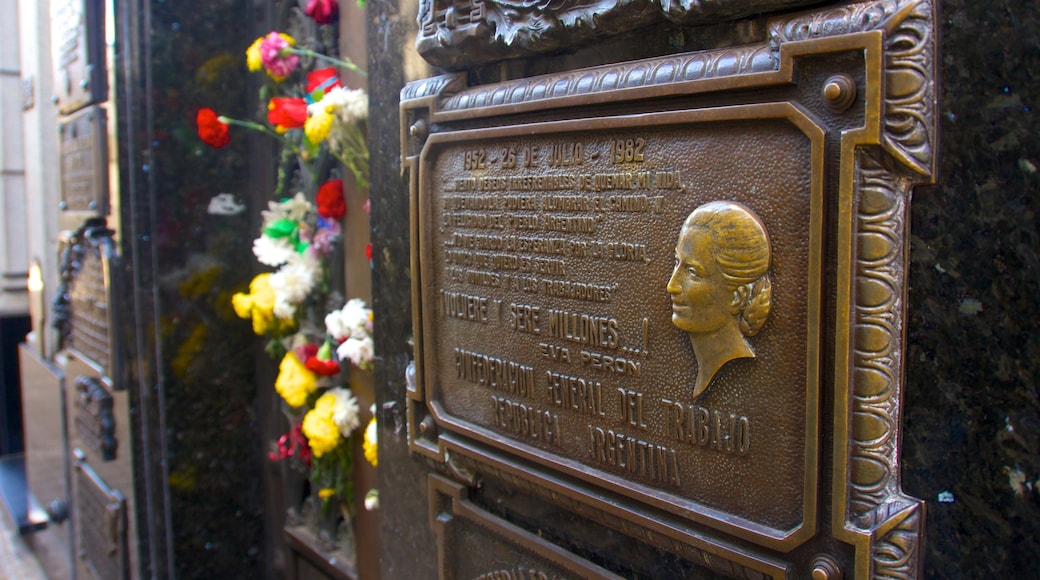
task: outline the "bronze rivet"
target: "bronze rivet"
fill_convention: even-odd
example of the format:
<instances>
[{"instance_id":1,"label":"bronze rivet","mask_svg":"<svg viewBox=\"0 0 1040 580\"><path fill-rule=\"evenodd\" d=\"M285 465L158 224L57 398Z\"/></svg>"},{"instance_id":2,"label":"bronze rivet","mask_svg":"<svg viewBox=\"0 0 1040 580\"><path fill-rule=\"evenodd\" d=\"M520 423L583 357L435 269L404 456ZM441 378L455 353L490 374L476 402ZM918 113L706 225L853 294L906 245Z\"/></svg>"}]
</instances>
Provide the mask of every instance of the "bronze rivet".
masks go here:
<instances>
[{"instance_id":1,"label":"bronze rivet","mask_svg":"<svg viewBox=\"0 0 1040 580\"><path fill-rule=\"evenodd\" d=\"M425 120L419 119L412 124L409 128L409 134L413 137L420 139L424 139L427 135L428 129Z\"/></svg>"},{"instance_id":2,"label":"bronze rivet","mask_svg":"<svg viewBox=\"0 0 1040 580\"><path fill-rule=\"evenodd\" d=\"M855 100L857 92L855 81L847 75L843 74L837 74L830 77L824 84L822 91L822 95L829 108L836 112L841 112L849 108Z\"/></svg>"},{"instance_id":3,"label":"bronze rivet","mask_svg":"<svg viewBox=\"0 0 1040 580\"><path fill-rule=\"evenodd\" d=\"M842 580L843 574L839 564L832 556L825 554L818 554L813 561L812 576L813 580Z\"/></svg>"}]
</instances>

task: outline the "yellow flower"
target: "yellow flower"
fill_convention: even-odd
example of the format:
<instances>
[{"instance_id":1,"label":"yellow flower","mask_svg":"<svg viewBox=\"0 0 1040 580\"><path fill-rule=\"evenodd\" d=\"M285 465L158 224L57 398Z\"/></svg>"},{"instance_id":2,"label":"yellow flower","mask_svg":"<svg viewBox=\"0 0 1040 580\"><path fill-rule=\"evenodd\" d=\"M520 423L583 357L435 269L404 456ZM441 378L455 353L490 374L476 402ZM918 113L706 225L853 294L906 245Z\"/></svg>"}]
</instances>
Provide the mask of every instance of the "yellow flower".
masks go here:
<instances>
[{"instance_id":1,"label":"yellow flower","mask_svg":"<svg viewBox=\"0 0 1040 580\"><path fill-rule=\"evenodd\" d=\"M378 467L378 441L377 422L375 417L372 417L369 422L365 430L363 444L364 455L373 467Z\"/></svg>"},{"instance_id":2,"label":"yellow flower","mask_svg":"<svg viewBox=\"0 0 1040 580\"><path fill-rule=\"evenodd\" d=\"M262 60L260 50L260 46L264 38L263 35L255 40L245 52L247 68L250 72L256 72L262 69Z\"/></svg>"},{"instance_id":3,"label":"yellow flower","mask_svg":"<svg viewBox=\"0 0 1040 580\"><path fill-rule=\"evenodd\" d=\"M323 500L331 498L335 496L336 492L334 488L321 488L318 493L318 497Z\"/></svg>"},{"instance_id":4,"label":"yellow flower","mask_svg":"<svg viewBox=\"0 0 1040 580\"><path fill-rule=\"evenodd\" d=\"M306 120L304 128L305 133L310 142L316 145L322 142L326 139L330 132L333 121L333 116L323 109L319 109L316 113L312 115Z\"/></svg>"},{"instance_id":5,"label":"yellow flower","mask_svg":"<svg viewBox=\"0 0 1040 580\"><path fill-rule=\"evenodd\" d=\"M260 336L276 330L285 331L290 330L295 324L293 320L275 318L274 311L276 296L270 285L270 273L263 273L258 275L250 282L250 293L236 293L232 298L232 305L237 315L242 318L251 318L254 332Z\"/></svg>"},{"instance_id":6,"label":"yellow flower","mask_svg":"<svg viewBox=\"0 0 1040 580\"><path fill-rule=\"evenodd\" d=\"M317 376L300 361L293 352L288 352L283 359L279 368L279 374L275 383L275 389L291 407L300 407L305 403L308 395L317 389Z\"/></svg>"},{"instance_id":7,"label":"yellow flower","mask_svg":"<svg viewBox=\"0 0 1040 580\"><path fill-rule=\"evenodd\" d=\"M342 439L339 428L332 419L336 401L335 395L326 394L319 398L314 408L305 415L302 425L302 430L315 457L320 457L336 448L340 443Z\"/></svg>"}]
</instances>

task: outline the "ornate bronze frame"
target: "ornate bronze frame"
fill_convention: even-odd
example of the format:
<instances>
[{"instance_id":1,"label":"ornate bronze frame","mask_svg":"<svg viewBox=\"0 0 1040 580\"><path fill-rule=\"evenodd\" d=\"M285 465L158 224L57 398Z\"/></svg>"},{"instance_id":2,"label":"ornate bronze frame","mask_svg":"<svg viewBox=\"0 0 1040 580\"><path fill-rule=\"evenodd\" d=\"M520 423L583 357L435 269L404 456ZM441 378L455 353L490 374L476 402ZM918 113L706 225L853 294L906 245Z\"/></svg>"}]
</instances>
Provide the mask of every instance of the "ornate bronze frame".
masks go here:
<instances>
[{"instance_id":1,"label":"ornate bronze frame","mask_svg":"<svg viewBox=\"0 0 1040 580\"><path fill-rule=\"evenodd\" d=\"M431 135L478 126L497 126L521 114L564 114L592 107L692 95L720 97L750 89L779 90L800 84L798 59L840 53L863 55L861 79L839 74L831 76L818 88L822 106L810 114L818 117L862 106L862 123L832 136L827 156L837 156L838 164L826 183L836 202L836 223L827 225L834 265L831 342L833 375L822 379L829 408L820 407L821 418L831 417L832 450L828 461L830 492L830 518L819 527L831 537L852 546L851 577L914 577L920 574L924 503L901 491L898 459L903 380L909 200L914 186L933 182L936 170L935 8L931 0L879 0L772 19L768 40L760 44L670 56L468 88L463 74L448 75L411 83L401 93L402 168L411 178L413 309L417 379L409 390L408 437L413 453L432 459L460 480L474 482L481 475L501 478L593 520L612 524L635 536L725 574L786 578L795 568L782 554L798 545L764 541L760 537L733 534L765 549L711 534L666 517L651 517L594 486L576 486L552 470L533 470L516 464L510 452L488 451L435 417L424 379L423 265L420 259L420 159ZM813 577L834 578L839 570L831 557L819 556L812 562Z\"/></svg>"}]
</instances>

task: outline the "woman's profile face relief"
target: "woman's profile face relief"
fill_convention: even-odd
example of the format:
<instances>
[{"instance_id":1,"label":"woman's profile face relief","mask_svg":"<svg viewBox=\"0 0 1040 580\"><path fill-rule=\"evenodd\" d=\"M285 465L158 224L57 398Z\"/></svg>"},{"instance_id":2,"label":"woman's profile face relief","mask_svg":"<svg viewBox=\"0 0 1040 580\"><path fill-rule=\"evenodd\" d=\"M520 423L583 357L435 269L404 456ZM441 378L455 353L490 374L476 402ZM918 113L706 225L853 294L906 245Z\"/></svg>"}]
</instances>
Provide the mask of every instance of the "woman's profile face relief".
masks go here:
<instances>
[{"instance_id":1,"label":"woman's profile face relief","mask_svg":"<svg viewBox=\"0 0 1040 580\"><path fill-rule=\"evenodd\" d=\"M684 227L676 248L676 265L667 286L672 302L672 321L676 327L689 333L708 333L718 330L733 318L729 312L732 293L727 288L714 256L714 241L709 231L702 227Z\"/></svg>"}]
</instances>

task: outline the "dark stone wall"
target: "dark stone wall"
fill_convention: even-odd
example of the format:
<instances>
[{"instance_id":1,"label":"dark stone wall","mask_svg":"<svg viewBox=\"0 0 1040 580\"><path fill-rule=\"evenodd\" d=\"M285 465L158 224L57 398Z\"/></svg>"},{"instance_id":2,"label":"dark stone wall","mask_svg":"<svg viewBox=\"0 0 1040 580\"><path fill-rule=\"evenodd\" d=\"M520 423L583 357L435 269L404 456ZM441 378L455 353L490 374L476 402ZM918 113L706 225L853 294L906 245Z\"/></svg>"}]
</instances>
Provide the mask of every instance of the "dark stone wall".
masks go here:
<instances>
[{"instance_id":1,"label":"dark stone wall","mask_svg":"<svg viewBox=\"0 0 1040 580\"><path fill-rule=\"evenodd\" d=\"M1034 1L1006 1L983 3L950 0L941 4L941 166L938 186L918 189L912 203L912 233L903 468L904 489L927 502L925 576L933 578L1028 577L1040 557L1040 403L1037 387L1040 353L1037 295L1040 290L1040 246L1036 216L1040 182L1040 118L1036 109L1040 95L1040 22Z\"/></svg>"},{"instance_id":2,"label":"dark stone wall","mask_svg":"<svg viewBox=\"0 0 1040 580\"><path fill-rule=\"evenodd\" d=\"M1040 403L1037 391L1040 342L1036 296L1040 293L1040 240L1037 233L1037 203L1040 196L1040 112L1040 17L1032 0L983 3L952 0L940 3L939 25L941 101L940 172L937 185L916 189L912 207L902 478L906 492L927 501L924 569L926 578L1029 578L1040 558ZM384 541L383 575L397 578L409 566L416 577L432 577L431 537L424 522L411 518L425 508L424 470L408 456L403 426L404 381L404 368L411 357L409 293L406 183L400 179L397 98L403 82L433 74L413 52L415 3L377 0L368 4L372 101L372 205L377 352L384 357L375 374L381 388L381 441L380 488L397 486L398 494L385 495L381 512ZM560 57L505 66L530 73L547 72Z\"/></svg>"}]
</instances>

